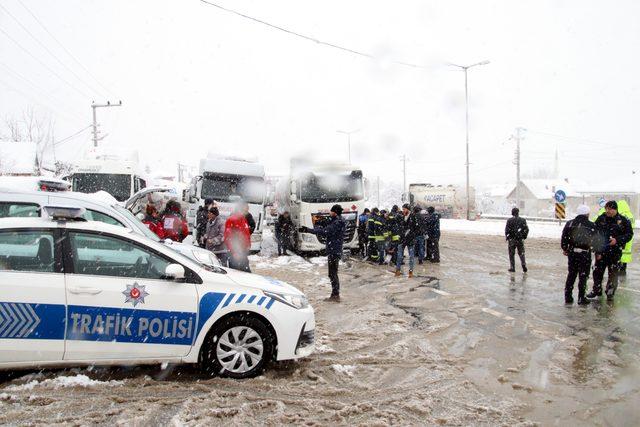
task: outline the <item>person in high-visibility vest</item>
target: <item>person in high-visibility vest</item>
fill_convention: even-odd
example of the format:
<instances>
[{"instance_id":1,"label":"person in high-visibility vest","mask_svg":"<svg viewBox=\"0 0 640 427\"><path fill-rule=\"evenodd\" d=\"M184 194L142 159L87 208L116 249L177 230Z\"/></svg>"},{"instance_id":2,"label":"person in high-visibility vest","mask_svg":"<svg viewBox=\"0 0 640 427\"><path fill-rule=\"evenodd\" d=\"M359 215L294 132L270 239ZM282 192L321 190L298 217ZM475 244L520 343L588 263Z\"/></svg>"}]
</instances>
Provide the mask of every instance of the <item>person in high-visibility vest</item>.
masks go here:
<instances>
[{"instance_id":1,"label":"person in high-visibility vest","mask_svg":"<svg viewBox=\"0 0 640 427\"><path fill-rule=\"evenodd\" d=\"M617 275L626 275L626 269L627 265L632 261L632 252L633 238L624 246L620 262L620 267ZM617 202L618 206L618 210L619 214L623 216L629 220L631 224L632 228L635 228L635 219L628 204L627 200L621 200ZM605 212L605 208L603 206L598 212L596 216L591 219L594 221L601 215Z\"/></svg>"},{"instance_id":2,"label":"person in high-visibility vest","mask_svg":"<svg viewBox=\"0 0 640 427\"><path fill-rule=\"evenodd\" d=\"M624 246L620 262L621 264L619 272L619 275L626 275L626 269L627 265L632 261L632 252L633 238ZM628 204L626 200L619 200L618 203L618 210L621 215L625 217L630 221L632 228L636 227L635 226L635 219Z\"/></svg>"},{"instance_id":3,"label":"person in high-visibility vest","mask_svg":"<svg viewBox=\"0 0 640 427\"><path fill-rule=\"evenodd\" d=\"M392 257L391 261L395 266L396 260L397 252L400 241L401 225L402 215L397 205L394 205L391 210L388 217L387 223L387 227L389 231L390 238L390 242L389 244L392 251Z\"/></svg>"},{"instance_id":4,"label":"person in high-visibility vest","mask_svg":"<svg viewBox=\"0 0 640 427\"><path fill-rule=\"evenodd\" d=\"M367 255L368 253L368 260L374 262L378 262L379 258L376 241L376 220L379 216L379 210L376 206L371 210L371 214L367 222L368 248Z\"/></svg>"},{"instance_id":5,"label":"person in high-visibility vest","mask_svg":"<svg viewBox=\"0 0 640 427\"><path fill-rule=\"evenodd\" d=\"M376 244L378 255L378 261L379 265L385 265L386 247L386 222L385 215L386 211L382 210L376 217L374 223L374 232Z\"/></svg>"}]
</instances>

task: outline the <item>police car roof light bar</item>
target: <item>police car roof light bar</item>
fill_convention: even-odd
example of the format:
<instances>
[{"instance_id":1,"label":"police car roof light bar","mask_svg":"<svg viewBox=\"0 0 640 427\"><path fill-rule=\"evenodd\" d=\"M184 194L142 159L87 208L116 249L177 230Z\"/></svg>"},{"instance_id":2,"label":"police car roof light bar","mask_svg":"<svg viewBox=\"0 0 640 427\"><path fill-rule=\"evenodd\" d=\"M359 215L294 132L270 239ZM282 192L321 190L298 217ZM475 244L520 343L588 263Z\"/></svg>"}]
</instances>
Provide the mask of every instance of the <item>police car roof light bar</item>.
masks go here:
<instances>
[{"instance_id":1,"label":"police car roof light bar","mask_svg":"<svg viewBox=\"0 0 640 427\"><path fill-rule=\"evenodd\" d=\"M51 206L44 206L43 208L46 213L51 219L56 220L66 220L83 221L87 220L83 217L87 209L80 207Z\"/></svg>"}]
</instances>

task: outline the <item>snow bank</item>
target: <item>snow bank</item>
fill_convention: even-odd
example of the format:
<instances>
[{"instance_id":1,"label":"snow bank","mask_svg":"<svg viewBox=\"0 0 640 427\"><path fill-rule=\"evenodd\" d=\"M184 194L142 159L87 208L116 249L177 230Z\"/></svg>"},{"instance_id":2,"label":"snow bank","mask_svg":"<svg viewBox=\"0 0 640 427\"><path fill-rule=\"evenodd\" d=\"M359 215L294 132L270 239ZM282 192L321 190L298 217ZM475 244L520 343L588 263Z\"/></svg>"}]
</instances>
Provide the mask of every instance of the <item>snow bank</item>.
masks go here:
<instances>
[{"instance_id":1,"label":"snow bank","mask_svg":"<svg viewBox=\"0 0 640 427\"><path fill-rule=\"evenodd\" d=\"M352 377L355 371L356 367L353 365L345 365L335 364L330 367L338 374L347 376Z\"/></svg>"},{"instance_id":2,"label":"snow bank","mask_svg":"<svg viewBox=\"0 0 640 427\"><path fill-rule=\"evenodd\" d=\"M441 230L446 231L462 232L469 234L492 235L504 236L506 221L490 220L485 219L473 221L450 219L441 219ZM528 222L529 230L529 238L545 238L560 239L564 224L559 224L556 222Z\"/></svg>"},{"instance_id":3,"label":"snow bank","mask_svg":"<svg viewBox=\"0 0 640 427\"><path fill-rule=\"evenodd\" d=\"M123 381L100 381L91 379L85 375L80 374L75 376L62 376L51 379L46 379L42 381L33 380L24 384L7 386L4 390L7 391L28 391L32 390L36 387L52 388L55 389L69 387L84 387L107 386L111 387L123 385Z\"/></svg>"}]
</instances>

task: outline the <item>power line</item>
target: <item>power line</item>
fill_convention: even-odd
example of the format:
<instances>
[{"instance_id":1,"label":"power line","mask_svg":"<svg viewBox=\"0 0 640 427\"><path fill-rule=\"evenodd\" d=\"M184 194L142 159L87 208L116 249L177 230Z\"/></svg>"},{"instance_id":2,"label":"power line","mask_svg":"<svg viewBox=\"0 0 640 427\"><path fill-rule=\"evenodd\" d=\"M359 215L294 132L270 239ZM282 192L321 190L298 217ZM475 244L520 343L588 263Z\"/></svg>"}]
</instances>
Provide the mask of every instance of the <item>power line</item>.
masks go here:
<instances>
[{"instance_id":1,"label":"power line","mask_svg":"<svg viewBox=\"0 0 640 427\"><path fill-rule=\"evenodd\" d=\"M30 56L55 76L67 85L72 89L77 92L85 98L91 98L91 96L85 93L74 86L62 77L38 58L25 48L6 32L4 29L0 28L0 32L1 32L8 38L17 46L26 53Z\"/></svg>"},{"instance_id":2,"label":"power line","mask_svg":"<svg viewBox=\"0 0 640 427\"><path fill-rule=\"evenodd\" d=\"M8 72L10 74L17 79L21 80L29 85L33 88L40 93L45 96L55 104L60 102L54 97L48 93L43 89L22 75L18 73L0 60L0 66L4 67ZM82 121L86 120L79 115L79 114L71 112L61 112L64 114L68 113L69 117L72 115Z\"/></svg>"},{"instance_id":3,"label":"power line","mask_svg":"<svg viewBox=\"0 0 640 427\"><path fill-rule=\"evenodd\" d=\"M243 18L266 26L299 38L319 44L373 60L377 59L374 55L356 50L332 43L323 41L316 38L299 33L294 31L265 21L222 6L207 0L200 0L201 2L227 12L234 14ZM421 65L400 61L390 61L391 63L402 66L420 69L429 69L426 67Z\"/></svg>"},{"instance_id":4,"label":"power line","mask_svg":"<svg viewBox=\"0 0 640 427\"><path fill-rule=\"evenodd\" d=\"M53 143L54 147L63 143L67 142L92 127L92 125L89 125L84 128L69 136Z\"/></svg>"},{"instance_id":5,"label":"power line","mask_svg":"<svg viewBox=\"0 0 640 427\"><path fill-rule=\"evenodd\" d=\"M5 7L0 4L0 8L7 14L37 43L51 56L63 67L70 72L74 76L91 91L92 91L101 96L102 96L101 91L97 91L87 83L74 71L64 63L45 45L37 38L33 34L30 30L26 27L12 14Z\"/></svg>"},{"instance_id":6,"label":"power line","mask_svg":"<svg viewBox=\"0 0 640 427\"><path fill-rule=\"evenodd\" d=\"M91 72L87 67L86 67L69 51L40 20L23 2L22 0L17 0L21 5L34 19L53 40L66 52L68 56L86 72L94 81L106 91L110 94L116 97L114 93L97 79Z\"/></svg>"}]
</instances>

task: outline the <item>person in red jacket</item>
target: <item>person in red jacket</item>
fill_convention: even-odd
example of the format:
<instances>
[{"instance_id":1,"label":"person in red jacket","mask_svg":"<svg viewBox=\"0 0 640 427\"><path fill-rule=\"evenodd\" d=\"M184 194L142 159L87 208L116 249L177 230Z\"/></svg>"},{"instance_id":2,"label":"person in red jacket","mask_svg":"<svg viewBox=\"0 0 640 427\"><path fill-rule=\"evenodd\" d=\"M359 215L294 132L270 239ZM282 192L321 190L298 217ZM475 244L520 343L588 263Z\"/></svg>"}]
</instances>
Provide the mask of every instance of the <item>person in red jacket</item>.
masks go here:
<instances>
[{"instance_id":1,"label":"person in red jacket","mask_svg":"<svg viewBox=\"0 0 640 427\"><path fill-rule=\"evenodd\" d=\"M189 232L188 225L181 212L180 204L174 200L169 200L166 205L162 221L165 237L175 241L182 242Z\"/></svg>"},{"instance_id":2,"label":"person in red jacket","mask_svg":"<svg viewBox=\"0 0 640 427\"><path fill-rule=\"evenodd\" d=\"M149 227L150 230L157 235L161 239L165 238L164 228L159 213L154 205L148 204L146 207L146 215L142 222Z\"/></svg>"},{"instance_id":3,"label":"person in red jacket","mask_svg":"<svg viewBox=\"0 0 640 427\"><path fill-rule=\"evenodd\" d=\"M251 272L249 264L248 255L250 250L251 242L250 237L251 233L249 225L243 213L240 205L238 205L232 214L227 220L225 224L224 241L229 252L229 267L242 271Z\"/></svg>"}]
</instances>

